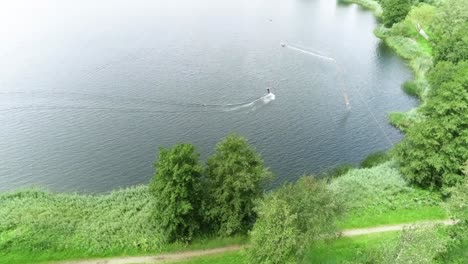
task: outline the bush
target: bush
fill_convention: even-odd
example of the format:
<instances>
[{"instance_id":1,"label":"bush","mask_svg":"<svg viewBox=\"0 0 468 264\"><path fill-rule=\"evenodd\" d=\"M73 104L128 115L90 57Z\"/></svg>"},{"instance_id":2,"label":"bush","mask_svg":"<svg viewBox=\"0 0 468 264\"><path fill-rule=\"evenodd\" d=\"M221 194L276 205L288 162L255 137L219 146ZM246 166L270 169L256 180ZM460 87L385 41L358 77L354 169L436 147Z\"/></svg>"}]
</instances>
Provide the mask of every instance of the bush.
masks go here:
<instances>
[{"instance_id":1,"label":"bush","mask_svg":"<svg viewBox=\"0 0 468 264\"><path fill-rule=\"evenodd\" d=\"M155 164L156 172L149 186L150 191L155 198L155 204L154 217L155 221L165 233L165 237L171 242L177 240L190 241L199 228L202 217L200 212L202 197L201 178L202 168L199 164L198 160L199 154L195 153L195 147L190 144L180 144L170 149L160 148L159 155Z\"/></svg>"},{"instance_id":2,"label":"bush","mask_svg":"<svg viewBox=\"0 0 468 264\"><path fill-rule=\"evenodd\" d=\"M417 86L415 82L413 81L405 81L402 86L404 91L409 95L413 96L417 96L419 95L419 91Z\"/></svg>"},{"instance_id":3,"label":"bush","mask_svg":"<svg viewBox=\"0 0 468 264\"><path fill-rule=\"evenodd\" d=\"M228 236L237 233L246 233L252 226L255 221L256 217L254 210L254 201L262 196L263 192L263 185L267 180L271 178L271 173L265 167L261 158L247 142L245 138L232 134L224 140L217 144L215 153L208 159L207 163L206 174L209 194L204 206L206 213L207 221L217 234Z\"/></svg>"},{"instance_id":4,"label":"bush","mask_svg":"<svg viewBox=\"0 0 468 264\"><path fill-rule=\"evenodd\" d=\"M442 233L438 232L438 228L428 224L427 226L411 227L404 229L398 239L392 243L388 243L383 246L381 250L381 255L377 258L376 263L389 264L405 264L409 263L420 264L429 264L434 263L435 258L440 254L446 251L447 237Z\"/></svg>"},{"instance_id":5,"label":"bush","mask_svg":"<svg viewBox=\"0 0 468 264\"><path fill-rule=\"evenodd\" d=\"M251 263L296 263L301 261L304 256L304 249L308 248L313 241L330 235L334 236L336 230L334 224L336 219L340 216L343 211L343 206L335 197L333 193L327 189L326 185L309 176L304 176L296 184L287 184L267 196L262 200L257 208L259 216L251 233L251 245L247 252Z\"/></svg>"},{"instance_id":6,"label":"bush","mask_svg":"<svg viewBox=\"0 0 468 264\"><path fill-rule=\"evenodd\" d=\"M370 168L386 162L390 160L390 155L383 151L381 151L370 154L360 163L361 168Z\"/></svg>"}]
</instances>

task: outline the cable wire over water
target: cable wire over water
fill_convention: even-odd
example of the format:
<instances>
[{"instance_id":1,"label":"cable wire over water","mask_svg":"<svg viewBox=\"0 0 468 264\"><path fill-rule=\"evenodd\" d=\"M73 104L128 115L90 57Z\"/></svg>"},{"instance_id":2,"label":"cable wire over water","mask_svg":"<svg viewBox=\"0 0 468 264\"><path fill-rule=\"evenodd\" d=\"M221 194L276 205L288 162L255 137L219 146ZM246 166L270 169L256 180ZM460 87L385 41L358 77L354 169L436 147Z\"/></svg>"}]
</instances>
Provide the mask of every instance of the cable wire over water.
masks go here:
<instances>
[{"instance_id":1,"label":"cable wire over water","mask_svg":"<svg viewBox=\"0 0 468 264\"><path fill-rule=\"evenodd\" d=\"M350 112L351 109L349 99L346 90L346 83L344 77L344 70L340 63L337 62L334 58L323 55L317 52L314 52L310 50L302 48L297 45L293 45L282 43L281 42L281 46L307 54L313 56L332 62L335 66L337 68L338 78L340 82L340 88L343 94L344 100L347 107ZM357 92L358 96L363 103L382 133L384 137L390 146L394 145L393 144L389 137L381 125L373 112L368 104L362 96L359 88L357 88Z\"/></svg>"}]
</instances>

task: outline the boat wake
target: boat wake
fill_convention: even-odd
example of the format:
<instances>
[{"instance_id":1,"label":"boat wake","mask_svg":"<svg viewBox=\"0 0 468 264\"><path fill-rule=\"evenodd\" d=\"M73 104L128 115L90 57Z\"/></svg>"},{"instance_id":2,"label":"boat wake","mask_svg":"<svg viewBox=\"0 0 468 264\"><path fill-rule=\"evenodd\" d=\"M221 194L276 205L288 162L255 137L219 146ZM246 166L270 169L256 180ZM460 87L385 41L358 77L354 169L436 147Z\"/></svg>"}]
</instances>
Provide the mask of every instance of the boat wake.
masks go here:
<instances>
[{"instance_id":1,"label":"boat wake","mask_svg":"<svg viewBox=\"0 0 468 264\"><path fill-rule=\"evenodd\" d=\"M231 104L226 106L224 111L235 111L243 109L249 109L250 111L254 111L258 109L258 108L267 104L275 100L276 96L272 93L270 93L260 97L253 101L247 103L236 105Z\"/></svg>"},{"instance_id":2,"label":"boat wake","mask_svg":"<svg viewBox=\"0 0 468 264\"><path fill-rule=\"evenodd\" d=\"M261 106L269 103L275 99L275 95L271 93L247 102L224 104L213 104L165 101L154 100L150 99L97 94L91 94L68 92L36 92L0 92L0 97L9 95L17 97L14 103L8 107L0 108L0 112L23 111L56 111L60 110L93 111L109 111L135 113L217 113L245 110L254 111ZM45 98L49 99L54 96L55 105L49 104L45 105L39 103L44 101ZM32 98L24 95L28 94L33 95ZM24 104L20 102L24 100Z\"/></svg>"}]
</instances>

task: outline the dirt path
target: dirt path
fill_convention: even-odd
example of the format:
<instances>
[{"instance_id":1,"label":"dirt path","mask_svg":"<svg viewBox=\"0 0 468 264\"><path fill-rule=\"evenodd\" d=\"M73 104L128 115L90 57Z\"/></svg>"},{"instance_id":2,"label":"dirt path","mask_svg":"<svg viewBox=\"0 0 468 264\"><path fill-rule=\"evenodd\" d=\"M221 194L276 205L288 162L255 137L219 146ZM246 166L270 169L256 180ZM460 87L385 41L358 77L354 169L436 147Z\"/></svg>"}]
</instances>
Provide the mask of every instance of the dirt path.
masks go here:
<instances>
[{"instance_id":1,"label":"dirt path","mask_svg":"<svg viewBox=\"0 0 468 264\"><path fill-rule=\"evenodd\" d=\"M404 228L416 225L416 226L427 225L433 225L437 224L448 225L453 225L457 222L453 220L436 220L434 221L430 221L411 223L407 224L389 225L375 227L356 229L343 230L341 233L342 236L346 236L347 237L363 235L367 234L387 232L394 231L402 230Z\"/></svg>"},{"instance_id":2,"label":"dirt path","mask_svg":"<svg viewBox=\"0 0 468 264\"><path fill-rule=\"evenodd\" d=\"M186 259L194 257L201 256L223 253L227 252L240 250L244 246L236 245L232 245L225 247L212 249L191 251L163 254L150 256L128 257L122 257L102 259L86 260L71 261L57 262L60 264L124 264L147 263L160 263L168 261L174 261Z\"/></svg>"},{"instance_id":3,"label":"dirt path","mask_svg":"<svg viewBox=\"0 0 468 264\"><path fill-rule=\"evenodd\" d=\"M71 261L59 262L56 264L123 264L146 263L160 263L188 259L194 257L223 253L242 249L245 246L235 245L212 249L191 251L171 253L150 256L128 257L122 257L102 259ZM356 229L343 230L340 235L347 237L369 234L403 230L401 229L412 226L431 225L439 224L446 225L452 225L456 223L456 221L450 220L437 220L435 221L430 221L411 223L407 224L389 225L375 227Z\"/></svg>"}]
</instances>

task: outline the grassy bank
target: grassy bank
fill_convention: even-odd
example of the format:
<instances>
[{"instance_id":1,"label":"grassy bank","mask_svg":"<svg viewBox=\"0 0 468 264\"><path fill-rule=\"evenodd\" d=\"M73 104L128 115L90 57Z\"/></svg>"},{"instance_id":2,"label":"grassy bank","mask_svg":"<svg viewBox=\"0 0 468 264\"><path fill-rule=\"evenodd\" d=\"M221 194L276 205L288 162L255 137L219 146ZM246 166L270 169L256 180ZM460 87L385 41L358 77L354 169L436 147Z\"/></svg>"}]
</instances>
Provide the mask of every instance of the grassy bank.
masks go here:
<instances>
[{"instance_id":1,"label":"grassy bank","mask_svg":"<svg viewBox=\"0 0 468 264\"><path fill-rule=\"evenodd\" d=\"M247 237L219 238L198 239L189 245L181 243L169 244L164 241L152 218L153 201L146 186L138 186L100 195L85 195L47 192L38 190L27 190L0 194L0 219L4 219L0 224L0 263L28 263L55 260L132 255L155 254L163 252L220 247L226 245L247 243ZM439 194L423 190L415 189L407 185L391 160L390 161L371 168L354 169L332 180L329 185L346 204L348 208L348 214L339 225L343 228L352 228L444 218L445 214L440 205L441 201Z\"/></svg>"},{"instance_id":2,"label":"grassy bank","mask_svg":"<svg viewBox=\"0 0 468 264\"><path fill-rule=\"evenodd\" d=\"M386 28L382 25L377 28L373 33L380 38L400 56L406 60L414 75L414 79L405 83L402 87L405 92L420 99L423 106L426 101L430 90L429 82L427 79L427 73L433 66L433 52L430 43L430 38L434 36L431 31L430 25L433 19L435 12L435 7L425 4L420 4L413 7L404 20L394 25L390 28ZM404 130L413 123L418 121L422 118L418 113L416 108L408 112L399 112L391 113L389 117L390 123L402 130ZM416 28L420 25L430 37L428 40L424 38Z\"/></svg>"},{"instance_id":3,"label":"grassy bank","mask_svg":"<svg viewBox=\"0 0 468 264\"><path fill-rule=\"evenodd\" d=\"M344 201L348 209L347 215L339 225L343 228L354 228L419 221L419 220L442 219L446 217L445 212L442 207L442 199L439 193L415 188L411 186L406 182L393 161L389 161L374 167L352 170L341 176L333 180L330 184L330 188L335 191L337 196Z\"/></svg>"},{"instance_id":4,"label":"grassy bank","mask_svg":"<svg viewBox=\"0 0 468 264\"><path fill-rule=\"evenodd\" d=\"M127 255L136 255L194 249L214 248L230 244L241 244L247 241L246 237L220 238L213 238L199 239L188 245L182 243L168 244L162 238L152 219L152 210L153 202L146 186L139 186L125 189L102 195L57 194L38 190L28 190L0 194L0 259L0 263L28 263L52 260L56 260Z\"/></svg>"},{"instance_id":5,"label":"grassy bank","mask_svg":"<svg viewBox=\"0 0 468 264\"><path fill-rule=\"evenodd\" d=\"M420 4L413 7L405 19L389 28L380 25L374 32L376 36L380 38L400 56L406 60L414 75L414 79L403 84L402 89L410 95L415 96L421 99L421 104L424 104L431 87L426 77L427 73L433 66L433 54L430 42L420 35L417 29L417 25L421 25L430 38L433 37L430 26L435 13L435 7L427 4ZM417 108L407 112L394 112L389 114L389 122L396 127L403 131L414 122L419 121L422 117L418 114ZM355 3L372 10L377 17L381 17L382 13L382 9L380 5L377 1L369 0L343 0L346 2Z\"/></svg>"}]
</instances>

